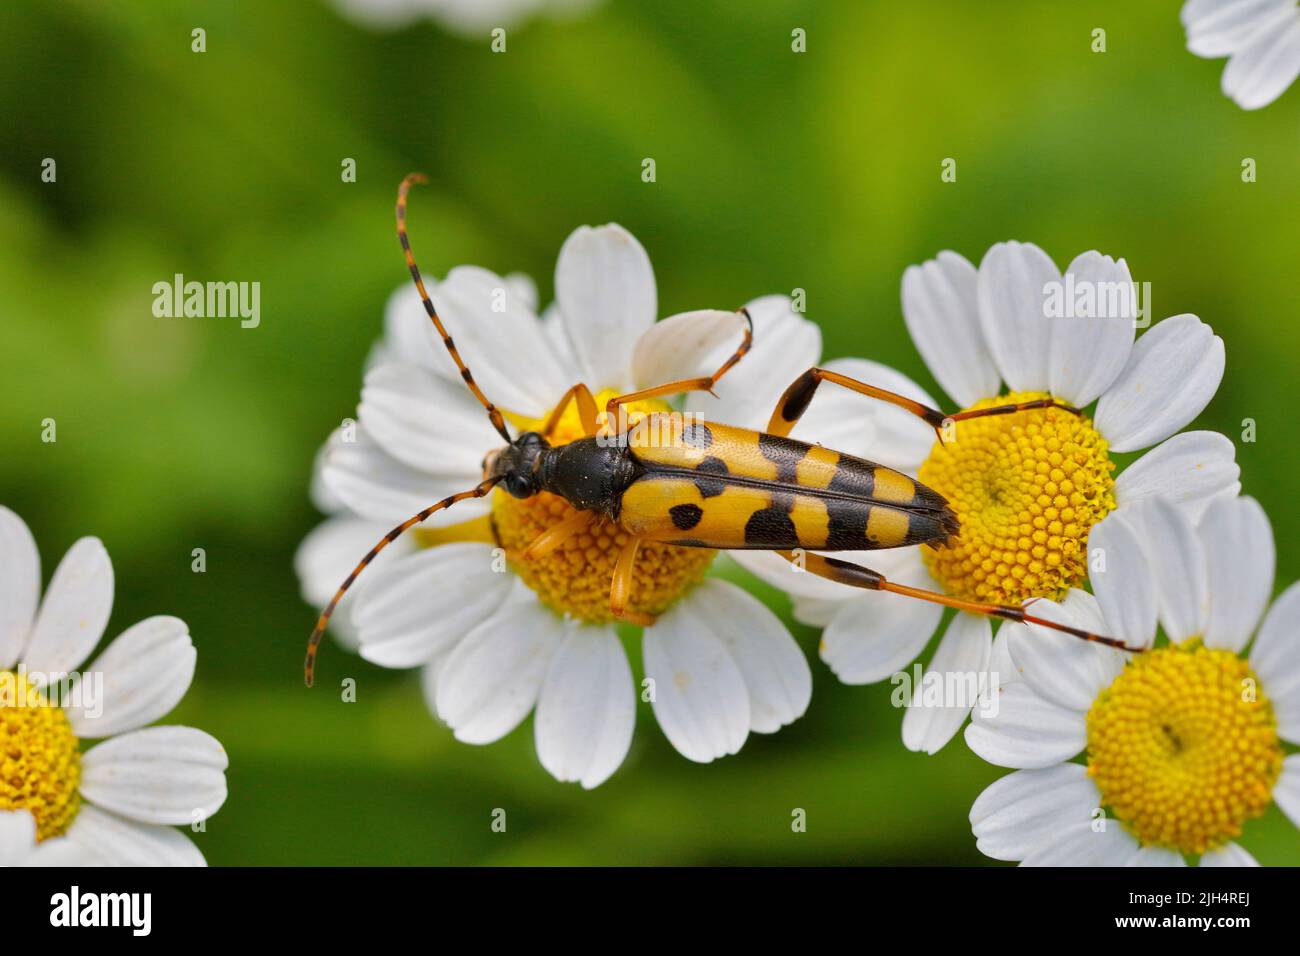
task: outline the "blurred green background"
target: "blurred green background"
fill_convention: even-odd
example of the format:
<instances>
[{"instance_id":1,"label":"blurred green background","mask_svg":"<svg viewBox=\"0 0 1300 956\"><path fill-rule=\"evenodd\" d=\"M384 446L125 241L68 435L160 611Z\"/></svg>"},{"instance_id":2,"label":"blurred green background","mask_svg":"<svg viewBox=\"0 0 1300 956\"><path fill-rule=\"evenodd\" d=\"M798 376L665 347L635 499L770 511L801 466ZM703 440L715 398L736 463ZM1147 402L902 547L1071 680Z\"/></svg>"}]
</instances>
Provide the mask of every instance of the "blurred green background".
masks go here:
<instances>
[{"instance_id":1,"label":"blurred green background","mask_svg":"<svg viewBox=\"0 0 1300 956\"><path fill-rule=\"evenodd\" d=\"M977 262L991 243L1010 238L1039 242L1060 266L1090 247L1128 259L1135 279L1152 281L1156 317L1195 311L1227 341L1228 372L1201 424L1240 439L1243 418L1258 421L1258 443L1237 445L1245 488L1267 507L1279 542L1278 583L1300 574L1294 475L1300 420L1290 407L1300 364L1295 262L1300 238L1300 89L1255 114L1241 111L1218 91L1223 64L1187 54L1176 3L1097 3L609 2L577 22L533 21L511 29L505 56L424 23L384 35L353 26L321 0L270 3L8 0L0 15L0 497L33 527L48 576L64 549L84 533L104 538L117 572L113 633L154 612L184 617L200 650L196 686L172 718L212 731L230 751L230 800L197 840L212 864L473 863L983 863L966 823L971 800L1000 774L956 742L934 758L905 751L887 686L845 688L816 659L810 712L774 737L753 735L738 756L700 767L675 754L643 704L627 764L595 793L555 782L535 761L530 722L492 747L460 745L425 712L414 674L378 669L330 645L331 671L359 678L357 704L301 686L302 646L316 611L300 602L291 555L318 516L306 497L312 457L330 429L356 409L362 361L380 329L385 297L407 277L391 230L394 186L412 168L430 173L413 229L429 273L467 262L533 274L548 302L556 251L576 224L620 221L643 241L657 270L662 315L803 287L829 356L863 355L895 365L937 393L900 320L901 271L949 247ZM151 285L179 271L188 278L261 281L262 326L244 331L235 320L153 318ZM1275 808L1242 841L1265 863L1300 863L1300 838ZM508 834L490 832L491 808L508 809ZM40 182L42 158L58 160L58 184ZM190 573L192 548L207 549L208 573ZM940 183L942 158L957 158L958 182ZM791 833L791 807L807 810L808 832ZM358 182L340 182L342 158L357 159ZM57 444L40 442L43 418L58 420ZM790 52L792 28L807 30L807 54ZM192 28L207 29L207 53L190 52ZM1241 182L1242 158L1258 161L1258 183ZM1107 30L1107 53L1089 51L1094 27ZM640 181L645 156L656 158L658 182ZM799 640L815 658L816 632L796 627ZM788 619L785 597L761 592Z\"/></svg>"}]
</instances>

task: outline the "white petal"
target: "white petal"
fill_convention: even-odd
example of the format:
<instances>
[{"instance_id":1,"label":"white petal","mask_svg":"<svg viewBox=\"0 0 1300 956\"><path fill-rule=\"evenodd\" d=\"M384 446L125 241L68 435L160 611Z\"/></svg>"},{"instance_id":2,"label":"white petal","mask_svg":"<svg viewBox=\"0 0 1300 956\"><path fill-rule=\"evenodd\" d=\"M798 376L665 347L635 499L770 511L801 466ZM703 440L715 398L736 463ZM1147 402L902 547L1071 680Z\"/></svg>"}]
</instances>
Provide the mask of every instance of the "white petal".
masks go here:
<instances>
[{"instance_id":1,"label":"white petal","mask_svg":"<svg viewBox=\"0 0 1300 956\"><path fill-rule=\"evenodd\" d=\"M1047 628L1035 625L1003 624L1009 653L1019 675L1042 698L1082 716L1089 708L1099 693L1110 684L1123 668L1126 656L1120 651ZM1035 616L1095 632L1105 632L1095 599L1083 591L1072 589L1060 605L1045 600L1033 601L1028 608ZM1154 633L1154 603L1152 609L1152 633Z\"/></svg>"},{"instance_id":2,"label":"white petal","mask_svg":"<svg viewBox=\"0 0 1300 956\"><path fill-rule=\"evenodd\" d=\"M856 685L872 683L886 679L904 668L918 657L938 627L943 609L940 605L884 594L866 594L843 603L823 633L819 655L843 683Z\"/></svg>"},{"instance_id":3,"label":"white petal","mask_svg":"<svg viewBox=\"0 0 1300 956\"><path fill-rule=\"evenodd\" d=\"M901 295L904 320L914 343L935 378L951 398L962 408L998 393L999 373L986 345L980 325L977 296L978 272L962 255L946 250L919 266L909 266L903 274Z\"/></svg>"},{"instance_id":4,"label":"white petal","mask_svg":"<svg viewBox=\"0 0 1300 956\"><path fill-rule=\"evenodd\" d=\"M1132 867L1186 867L1186 862L1183 856L1175 851L1158 847L1141 847L1125 865Z\"/></svg>"},{"instance_id":5,"label":"white petal","mask_svg":"<svg viewBox=\"0 0 1300 956\"><path fill-rule=\"evenodd\" d=\"M323 474L328 485L350 509L366 519L386 523L391 527L449 495L470 489L482 480L479 471L456 475L436 475L412 468L389 456L363 428L358 428L353 442L332 439ZM435 513L424 523L424 527L444 527L484 515L491 509L486 498L465 500Z\"/></svg>"},{"instance_id":6,"label":"white petal","mask_svg":"<svg viewBox=\"0 0 1300 956\"><path fill-rule=\"evenodd\" d=\"M1104 829L1094 829L1094 822L1079 823L1062 829L1055 837L1044 842L1023 860L1022 866L1125 866L1139 851L1139 844L1115 820L1108 820Z\"/></svg>"},{"instance_id":7,"label":"white petal","mask_svg":"<svg viewBox=\"0 0 1300 956\"><path fill-rule=\"evenodd\" d=\"M1001 686L1023 679L1010 654L1008 638L1011 628L1004 625L998 629L994 638L989 667L989 673L991 684L991 693L995 693ZM982 696L981 706L990 706Z\"/></svg>"},{"instance_id":8,"label":"white petal","mask_svg":"<svg viewBox=\"0 0 1300 956\"><path fill-rule=\"evenodd\" d=\"M1294 0L1189 0L1182 8L1180 18L1187 31L1188 50L1201 57L1212 58L1227 56L1243 48L1262 31L1275 32L1280 24L1289 20L1295 13Z\"/></svg>"},{"instance_id":9,"label":"white petal","mask_svg":"<svg viewBox=\"0 0 1300 956\"><path fill-rule=\"evenodd\" d=\"M144 867L205 866L204 857L190 839L172 827L150 825L127 819L93 806L83 804L67 833L67 837L104 860L108 865Z\"/></svg>"},{"instance_id":10,"label":"white petal","mask_svg":"<svg viewBox=\"0 0 1300 956\"><path fill-rule=\"evenodd\" d=\"M1079 255L1066 270L1067 288L1083 291L1092 290L1094 299L1091 309L1078 300L1061 315L1051 318L1049 365L1050 393L1082 408L1090 404L1113 382L1125 365L1132 349L1137 319L1137 293L1125 260L1116 261L1095 251ZM1077 311L1080 304L1089 315L1069 314Z\"/></svg>"},{"instance_id":11,"label":"white petal","mask_svg":"<svg viewBox=\"0 0 1300 956\"><path fill-rule=\"evenodd\" d=\"M1282 772L1273 790L1273 800L1296 827L1300 828L1300 754L1291 754L1284 759Z\"/></svg>"},{"instance_id":12,"label":"white petal","mask_svg":"<svg viewBox=\"0 0 1300 956\"><path fill-rule=\"evenodd\" d=\"M438 719L437 692L437 685L446 657L435 658L421 669L420 678L421 692L427 707L431 715Z\"/></svg>"},{"instance_id":13,"label":"white petal","mask_svg":"<svg viewBox=\"0 0 1300 956\"><path fill-rule=\"evenodd\" d=\"M1222 91L1244 109L1258 109L1274 101L1287 89L1300 73L1300 17L1293 6L1289 24L1261 32L1248 44L1230 58L1222 78Z\"/></svg>"},{"instance_id":14,"label":"white petal","mask_svg":"<svg viewBox=\"0 0 1300 956\"><path fill-rule=\"evenodd\" d=\"M1012 241L997 244L989 249L979 266L978 299L981 326L990 352L1003 380L1015 391L1047 391L1049 387L1049 356L1051 325L1045 314L1046 295L1049 283L1059 283L1063 276L1052 261L1037 245Z\"/></svg>"},{"instance_id":15,"label":"white petal","mask_svg":"<svg viewBox=\"0 0 1300 956\"><path fill-rule=\"evenodd\" d=\"M79 738L105 738L142 727L165 716L179 703L189 689L195 671L196 653L186 623L175 617L155 616L144 620L127 629L85 670L74 698L80 698L78 705L65 708L73 730Z\"/></svg>"},{"instance_id":16,"label":"white petal","mask_svg":"<svg viewBox=\"0 0 1300 956\"><path fill-rule=\"evenodd\" d=\"M408 279L389 296L384 315L385 337L379 352L380 362L393 361L414 365L436 374L450 382L461 383L461 378L445 349L434 325L422 305L417 288ZM426 287L431 290L437 289L437 283L425 276Z\"/></svg>"},{"instance_id":17,"label":"white petal","mask_svg":"<svg viewBox=\"0 0 1300 956\"><path fill-rule=\"evenodd\" d=\"M81 795L103 809L147 824L188 824L207 819L221 807L227 796L225 772L229 760L217 739L197 729L180 726L157 726L133 731L102 742L85 753L82 762Z\"/></svg>"},{"instance_id":18,"label":"white petal","mask_svg":"<svg viewBox=\"0 0 1300 956\"><path fill-rule=\"evenodd\" d=\"M534 313L538 313L539 301L538 289L535 282L530 275L519 271L507 273L504 277L509 294L515 297L518 302Z\"/></svg>"},{"instance_id":19,"label":"white petal","mask_svg":"<svg viewBox=\"0 0 1300 956\"><path fill-rule=\"evenodd\" d=\"M103 545L97 538L81 538L69 550L60 563L46 592L34 624L30 640L23 656L23 662L38 684L43 684L49 676L72 672L84 662L100 639L110 616L114 594L113 566Z\"/></svg>"},{"instance_id":20,"label":"white petal","mask_svg":"<svg viewBox=\"0 0 1300 956\"><path fill-rule=\"evenodd\" d=\"M688 759L703 763L737 752L746 740L751 724L750 699L744 676L729 651L687 602L679 602L643 634L644 673L653 683L653 709L659 725L672 745Z\"/></svg>"},{"instance_id":21,"label":"white petal","mask_svg":"<svg viewBox=\"0 0 1300 956\"><path fill-rule=\"evenodd\" d=\"M1272 595L1275 565L1275 548L1272 530L1266 514L1255 498L1222 498L1211 503L1198 526L1207 561L1209 610L1203 634L1207 646L1241 652L1255 631Z\"/></svg>"},{"instance_id":22,"label":"white petal","mask_svg":"<svg viewBox=\"0 0 1300 956\"><path fill-rule=\"evenodd\" d=\"M496 405L529 417L542 417L573 383L574 371L565 369L550 347L537 316L500 276L478 267L466 266L455 268L431 294L460 354L484 393Z\"/></svg>"},{"instance_id":23,"label":"white petal","mask_svg":"<svg viewBox=\"0 0 1300 956\"><path fill-rule=\"evenodd\" d=\"M1278 720L1278 733L1286 740L1300 744L1300 581L1289 586L1268 611L1250 654L1249 662L1261 681L1264 693L1272 700Z\"/></svg>"},{"instance_id":24,"label":"white petal","mask_svg":"<svg viewBox=\"0 0 1300 956\"><path fill-rule=\"evenodd\" d=\"M543 766L561 782L577 781L587 790L605 781L623 763L631 743L635 721L636 699L631 670L623 647L613 627L572 627L556 651L539 696L534 723L538 757Z\"/></svg>"},{"instance_id":25,"label":"white petal","mask_svg":"<svg viewBox=\"0 0 1300 956\"><path fill-rule=\"evenodd\" d=\"M918 417L896 406L857 393L832 383L822 383L807 410L792 431L792 437L806 442L822 444L835 450L912 473L926 458L937 440L934 430ZM912 399L930 407L936 407L936 401L908 377L886 366L864 359L837 359L823 364L825 368Z\"/></svg>"},{"instance_id":26,"label":"white petal","mask_svg":"<svg viewBox=\"0 0 1300 956\"><path fill-rule=\"evenodd\" d=\"M748 691L750 708L750 731L771 734L804 714L810 701L812 686L811 673L804 655L779 618L756 598L734 584L712 577L699 585L683 600L708 631L726 647L739 669Z\"/></svg>"},{"instance_id":27,"label":"white petal","mask_svg":"<svg viewBox=\"0 0 1300 956\"><path fill-rule=\"evenodd\" d=\"M1139 338L1123 371L1101 397L1096 410L1095 424L1115 452L1132 451L1156 444L1188 424L1203 410L1217 390L1225 368L1224 344L1211 328L1193 315L1183 314L1160 321Z\"/></svg>"},{"instance_id":28,"label":"white petal","mask_svg":"<svg viewBox=\"0 0 1300 956\"><path fill-rule=\"evenodd\" d=\"M1231 842L1216 850L1205 853L1200 858L1198 865L1202 867L1256 867L1260 865L1251 854L1237 844Z\"/></svg>"},{"instance_id":29,"label":"white petal","mask_svg":"<svg viewBox=\"0 0 1300 956\"><path fill-rule=\"evenodd\" d=\"M1211 501L1218 497L1236 495L1240 490L1240 469L1235 461L1235 447L1229 439L1219 433L1207 431L1192 431L1176 434L1149 451L1125 468L1115 481L1116 503L1123 506L1153 495L1165 497L1197 519Z\"/></svg>"},{"instance_id":30,"label":"white petal","mask_svg":"<svg viewBox=\"0 0 1300 956\"><path fill-rule=\"evenodd\" d=\"M827 600L815 598L804 598L797 596L791 596L791 613L796 622L820 629L827 627L845 602L838 600Z\"/></svg>"},{"instance_id":31,"label":"white petal","mask_svg":"<svg viewBox=\"0 0 1300 956\"><path fill-rule=\"evenodd\" d=\"M1131 647L1149 647L1154 641L1158 611L1158 593L1150 557L1134 524L1127 520L1128 509L1119 508L1091 530L1088 541L1091 583L1101 611L1101 629L1093 632L1120 639Z\"/></svg>"},{"instance_id":32,"label":"white petal","mask_svg":"<svg viewBox=\"0 0 1300 956\"><path fill-rule=\"evenodd\" d=\"M11 669L19 660L28 638L35 615L40 593L40 558L34 539L26 524L14 512L0 505L0 670Z\"/></svg>"},{"instance_id":33,"label":"white petal","mask_svg":"<svg viewBox=\"0 0 1300 956\"><path fill-rule=\"evenodd\" d=\"M22 866L36 845L36 823L31 813L25 810L2 810L0 814L0 867Z\"/></svg>"},{"instance_id":34,"label":"white petal","mask_svg":"<svg viewBox=\"0 0 1300 956\"><path fill-rule=\"evenodd\" d=\"M921 686L915 688L902 724L903 744L910 750L934 754L944 747L958 731L985 688L992 644L991 626L988 618L959 613L952 620L923 676ZM926 687L942 679L938 695L941 704L935 705L928 702Z\"/></svg>"},{"instance_id":35,"label":"white petal","mask_svg":"<svg viewBox=\"0 0 1300 956\"><path fill-rule=\"evenodd\" d=\"M1207 565L1203 546L1188 516L1162 497L1150 497L1125 510L1123 517L1136 529L1145 545L1157 594L1160 620L1168 637L1177 643L1202 633L1208 613Z\"/></svg>"},{"instance_id":36,"label":"white petal","mask_svg":"<svg viewBox=\"0 0 1300 956\"><path fill-rule=\"evenodd\" d=\"M65 837L45 839L33 849L22 865L32 867L98 867L106 865L106 860L72 840Z\"/></svg>"},{"instance_id":37,"label":"white petal","mask_svg":"<svg viewBox=\"0 0 1300 956\"><path fill-rule=\"evenodd\" d=\"M504 602L515 576L494 571L493 546L480 542L455 542L416 552L392 564L384 574L370 578L357 598L353 618L358 630L361 657L385 667L400 668L419 666L449 651L460 639L496 612Z\"/></svg>"},{"instance_id":38,"label":"white petal","mask_svg":"<svg viewBox=\"0 0 1300 956\"><path fill-rule=\"evenodd\" d=\"M1083 749L1086 743L1085 715L1053 703L1040 696L1025 682L1017 681L1003 686L996 698L996 714L982 707L972 712L972 721L965 729L965 739L973 751L987 761L996 765L1019 769L1043 768L1068 760Z\"/></svg>"},{"instance_id":39,"label":"white petal","mask_svg":"<svg viewBox=\"0 0 1300 956\"><path fill-rule=\"evenodd\" d=\"M632 380L629 364L630 346L654 323L657 313L657 294L653 269L644 248L626 229L614 223L597 227L581 226L568 237L559 253L555 274L555 294L568 339L579 362L582 379L598 390L605 387L624 389Z\"/></svg>"},{"instance_id":40,"label":"white petal","mask_svg":"<svg viewBox=\"0 0 1300 956\"><path fill-rule=\"evenodd\" d=\"M507 606L466 635L448 657L439 674L436 697L439 715L453 730L456 738L466 743L485 744L500 739L516 727L533 708L555 649L559 646L568 626L560 617L536 603Z\"/></svg>"},{"instance_id":41,"label":"white petal","mask_svg":"<svg viewBox=\"0 0 1300 956\"><path fill-rule=\"evenodd\" d=\"M758 429L765 428L780 397L799 375L818 363L821 353L821 335L819 326L793 311L790 298L782 295L768 295L746 304L754 325L754 343L749 353L725 375L716 388L717 398L701 393L688 395L684 407L705 416L705 420ZM710 352L700 358L702 371L711 373L734 352L737 342L719 342Z\"/></svg>"},{"instance_id":42,"label":"white petal","mask_svg":"<svg viewBox=\"0 0 1300 956\"><path fill-rule=\"evenodd\" d=\"M1082 764L1062 763L1042 769L1016 771L997 780L982 792L971 807L970 822L979 850L990 858L1012 861L1022 860L1041 844L1049 841L1064 827L1093 819L1093 813L1100 803L1100 796Z\"/></svg>"},{"instance_id":43,"label":"white petal","mask_svg":"<svg viewBox=\"0 0 1300 956\"><path fill-rule=\"evenodd\" d=\"M631 376L634 388L648 388L678 380L711 375L722 362L742 343L746 324L739 311L699 310L674 315L655 323L637 339L632 354ZM751 359L747 356L725 376L717 386L718 393L729 393L733 386L732 373ZM713 361L715 353L722 357Z\"/></svg>"},{"instance_id":44,"label":"white petal","mask_svg":"<svg viewBox=\"0 0 1300 956\"><path fill-rule=\"evenodd\" d=\"M388 364L375 367L366 376L358 414L364 430L392 457L416 470L437 475L451 475L460 480L479 471L485 453L504 444L489 422L488 414L462 384L435 376L413 365Z\"/></svg>"}]
</instances>

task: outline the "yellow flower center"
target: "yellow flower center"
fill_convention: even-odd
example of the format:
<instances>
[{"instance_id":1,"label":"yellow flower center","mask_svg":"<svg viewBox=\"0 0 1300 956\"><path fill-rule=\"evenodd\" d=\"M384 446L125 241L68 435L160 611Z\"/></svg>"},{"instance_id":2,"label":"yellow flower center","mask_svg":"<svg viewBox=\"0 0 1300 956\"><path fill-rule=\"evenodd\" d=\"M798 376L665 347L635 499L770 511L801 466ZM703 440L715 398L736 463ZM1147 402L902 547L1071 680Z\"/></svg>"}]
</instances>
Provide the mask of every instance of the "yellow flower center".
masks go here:
<instances>
[{"instance_id":1,"label":"yellow flower center","mask_svg":"<svg viewBox=\"0 0 1300 956\"><path fill-rule=\"evenodd\" d=\"M1262 693L1248 663L1229 651L1208 649L1197 639L1136 656L1093 704L1087 716L1088 768L1102 795L1103 803L1141 843L1169 848L1188 854L1201 854L1240 836L1244 821L1261 816L1269 804L1284 758L1272 705Z\"/></svg>"},{"instance_id":2,"label":"yellow flower center","mask_svg":"<svg viewBox=\"0 0 1300 956\"><path fill-rule=\"evenodd\" d=\"M1087 578L1087 539L1090 529L1116 507L1109 447L1088 418L1050 407L960 421L934 447L918 474L920 481L946 497L961 523L960 536L942 548L923 547L922 557L930 571L949 593L970 600L1017 605L1032 597L1058 598ZM1044 393L1022 392L979 401L971 409L1049 398Z\"/></svg>"},{"instance_id":3,"label":"yellow flower center","mask_svg":"<svg viewBox=\"0 0 1300 956\"><path fill-rule=\"evenodd\" d=\"M29 810L36 820L38 840L64 834L79 809L80 752L77 739L62 708L47 701L26 679L10 671L0 671L0 810Z\"/></svg>"},{"instance_id":4,"label":"yellow flower center","mask_svg":"<svg viewBox=\"0 0 1300 956\"><path fill-rule=\"evenodd\" d=\"M572 536L549 554L531 561L520 560L518 554L544 532L572 515L574 510L561 498L546 492L527 499L517 499L498 489L492 497L492 522L499 545L505 548L513 569L544 605L588 623L602 624L613 620L609 606L614 566L630 536L603 516L582 532ZM657 616L674 604L688 589L703 578L717 551L643 542L634 565L629 611ZM552 445L561 445L584 436L575 407L569 407L550 438ZM664 402L646 401L626 406L630 426L647 413L670 409ZM542 421L519 421L520 428L540 429ZM597 407L601 409L613 392L597 394Z\"/></svg>"}]
</instances>

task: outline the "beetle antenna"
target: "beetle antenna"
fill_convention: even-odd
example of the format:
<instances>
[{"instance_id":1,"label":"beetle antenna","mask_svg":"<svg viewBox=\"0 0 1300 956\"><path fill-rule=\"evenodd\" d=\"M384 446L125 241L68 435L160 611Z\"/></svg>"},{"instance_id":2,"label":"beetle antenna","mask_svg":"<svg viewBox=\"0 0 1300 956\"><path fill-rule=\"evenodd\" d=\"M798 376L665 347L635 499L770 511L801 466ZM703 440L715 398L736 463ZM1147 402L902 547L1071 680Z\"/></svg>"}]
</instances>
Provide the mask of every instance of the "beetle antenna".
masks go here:
<instances>
[{"instance_id":1,"label":"beetle antenna","mask_svg":"<svg viewBox=\"0 0 1300 956\"><path fill-rule=\"evenodd\" d=\"M309 639L304 668L305 683L310 688L314 683L316 659L322 637L337 606L357 578L380 552L411 527L423 521L434 513L467 498L479 498L485 496L502 478L493 477L485 480L472 489L451 495L421 511L388 532L362 559L344 581L320 616Z\"/></svg>"},{"instance_id":2,"label":"beetle antenna","mask_svg":"<svg viewBox=\"0 0 1300 956\"><path fill-rule=\"evenodd\" d=\"M409 189L413 184L426 183L428 178L422 173L411 173L404 178L399 187L396 209L396 222L397 232L409 270L420 295L424 307L467 386L476 399L484 406L494 427L507 443L513 442L501 412L485 395L477 384L442 322L427 291L412 252L406 225L406 213Z\"/></svg>"}]
</instances>

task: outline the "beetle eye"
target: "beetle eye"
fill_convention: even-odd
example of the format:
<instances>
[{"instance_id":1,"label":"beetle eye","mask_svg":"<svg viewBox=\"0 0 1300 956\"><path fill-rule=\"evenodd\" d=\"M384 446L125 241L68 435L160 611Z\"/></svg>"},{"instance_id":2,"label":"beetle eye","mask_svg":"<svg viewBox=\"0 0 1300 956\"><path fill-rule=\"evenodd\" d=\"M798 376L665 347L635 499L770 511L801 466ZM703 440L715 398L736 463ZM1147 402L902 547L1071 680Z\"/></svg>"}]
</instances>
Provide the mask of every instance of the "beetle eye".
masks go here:
<instances>
[{"instance_id":1,"label":"beetle eye","mask_svg":"<svg viewBox=\"0 0 1300 956\"><path fill-rule=\"evenodd\" d=\"M517 498L526 498L530 496L531 492L531 484L525 477L517 473L511 473L506 476L504 484L508 493Z\"/></svg>"}]
</instances>

